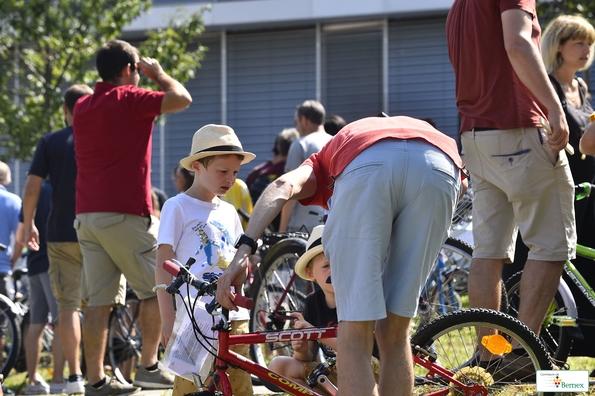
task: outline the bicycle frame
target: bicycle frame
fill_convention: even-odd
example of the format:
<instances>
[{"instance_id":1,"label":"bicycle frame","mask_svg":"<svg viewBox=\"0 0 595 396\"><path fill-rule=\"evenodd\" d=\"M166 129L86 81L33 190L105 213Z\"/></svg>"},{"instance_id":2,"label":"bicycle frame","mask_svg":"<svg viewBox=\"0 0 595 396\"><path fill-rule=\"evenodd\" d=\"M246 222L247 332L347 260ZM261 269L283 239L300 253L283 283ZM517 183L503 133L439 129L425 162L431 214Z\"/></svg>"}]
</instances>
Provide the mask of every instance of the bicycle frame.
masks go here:
<instances>
[{"instance_id":1,"label":"bicycle frame","mask_svg":"<svg viewBox=\"0 0 595 396\"><path fill-rule=\"evenodd\" d=\"M564 271L590 303L595 308L595 292L571 261L567 260L564 266ZM580 325L595 326L595 319L590 319L578 318L578 316L565 316L553 315L551 318L553 323L559 326L576 326ZM595 249L590 248L582 245L577 244L577 254L581 256L595 261Z\"/></svg>"},{"instance_id":2,"label":"bicycle frame","mask_svg":"<svg viewBox=\"0 0 595 396\"><path fill-rule=\"evenodd\" d=\"M229 312L226 308L219 312L213 312L217 305L215 300L207 306L207 312L220 317L219 323L212 329L218 330L219 349L215 361L216 372L209 374L214 381L210 384L210 389L220 390L224 396L233 396L230 382L226 372L229 364L245 371L275 385L293 395L298 396L306 395L315 396L323 396L322 394L306 389L299 384L229 350L229 346L240 345L246 345L299 340L317 340L337 337L338 326L321 328L317 327L268 332L259 332L242 335L230 335L231 329L228 319ZM433 381L436 376L441 377L441 381L447 381L457 386L464 391L465 396L487 396L487 389L479 384L467 385L455 379L453 373L419 354L438 360L435 355L416 346L416 351L413 355L413 361L428 370L426 378ZM206 294L214 296L216 285L198 280L189 272L187 267L178 267L167 260L164 264L164 269L176 278L170 286L161 285L155 286L154 290L164 288L171 294L179 294L179 287L184 283L192 284L198 291L201 296ZM250 309L254 306L253 300L237 295L235 303L239 306ZM449 393L449 389L445 388L429 394L431 396L444 396ZM193 265L190 259L188 265Z\"/></svg>"},{"instance_id":3,"label":"bicycle frame","mask_svg":"<svg viewBox=\"0 0 595 396\"><path fill-rule=\"evenodd\" d=\"M227 373L228 363L275 385L287 392L296 396L306 395L313 396L325 396L325 394L307 389L285 377L229 350L229 346L259 344L273 342L299 340L305 339L310 340L317 340L337 337L337 331L338 327L312 328L295 329L283 331L255 333L243 335L230 335L229 330L224 329L225 324L222 320L217 327L218 333L219 349L215 363L216 368L214 375L218 380L223 396L232 396L232 390ZM479 384L467 385L453 378L453 373L447 370L420 354L432 357L432 353L416 346L417 353L413 355L413 362L429 370L425 377L432 382L438 375L443 380L454 384L461 388L466 396L487 396L487 389ZM449 389L445 388L428 394L426 396L443 396L449 394ZM215 383L211 387L218 387Z\"/></svg>"}]
</instances>

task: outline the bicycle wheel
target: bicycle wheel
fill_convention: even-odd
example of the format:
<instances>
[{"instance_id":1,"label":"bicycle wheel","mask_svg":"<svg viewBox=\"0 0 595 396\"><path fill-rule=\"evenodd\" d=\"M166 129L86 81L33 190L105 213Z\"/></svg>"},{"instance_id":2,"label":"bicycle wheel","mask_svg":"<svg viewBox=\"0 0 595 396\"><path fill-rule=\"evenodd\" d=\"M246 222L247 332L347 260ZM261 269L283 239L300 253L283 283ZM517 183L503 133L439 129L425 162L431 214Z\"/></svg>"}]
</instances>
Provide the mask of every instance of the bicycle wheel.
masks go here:
<instances>
[{"instance_id":1,"label":"bicycle wheel","mask_svg":"<svg viewBox=\"0 0 595 396\"><path fill-rule=\"evenodd\" d=\"M114 308L110 315L105 359L107 364L112 368L112 373L121 383L126 383L131 379L130 376L137 364L140 358L142 347L142 340L140 324L138 318L140 310L140 301L137 299L127 299L124 306Z\"/></svg>"},{"instance_id":2,"label":"bicycle wheel","mask_svg":"<svg viewBox=\"0 0 595 396\"><path fill-rule=\"evenodd\" d=\"M413 354L425 356L426 352L421 352L420 348L434 355L429 359L455 374L455 379L468 384L481 383L488 388L490 394L500 392L504 394L535 394L535 374L537 370L552 370L552 364L544 347L538 338L526 325L504 313L485 309L471 309L450 313L421 328L411 339ZM463 394L452 384L437 375L433 379L425 377L427 370L419 365L415 365L416 389L421 390L422 394L427 393L431 390L449 388L457 395ZM504 345L515 348L507 354L502 347L492 352L504 352L494 357L484 348L478 349L478 328L489 330L491 337L490 342L502 341ZM489 340L483 336L484 342Z\"/></svg>"},{"instance_id":3,"label":"bicycle wheel","mask_svg":"<svg viewBox=\"0 0 595 396\"><path fill-rule=\"evenodd\" d=\"M444 244L434 265L434 269L429 277L420 297L417 316L412 321L411 331L415 332L417 328L426 324L441 315L462 309L469 308L468 293L468 272L471 263L473 250L471 246L463 241L449 237Z\"/></svg>"},{"instance_id":4,"label":"bicycle wheel","mask_svg":"<svg viewBox=\"0 0 595 396\"><path fill-rule=\"evenodd\" d=\"M22 342L19 319L18 320L11 303L7 302L6 300L11 301L3 296L0 300L0 372L6 378L17 360Z\"/></svg>"},{"instance_id":5,"label":"bicycle wheel","mask_svg":"<svg viewBox=\"0 0 595 396\"><path fill-rule=\"evenodd\" d=\"M549 319L550 315L567 315L568 312L561 294L557 291L549 308L545 319L542 325L539 338L540 337L546 348L555 361L564 364L569 356L573 342L571 337L569 328L553 325ZM509 308L509 314L517 319L518 311L520 300L520 288L522 272L521 270L510 277L505 283L508 298Z\"/></svg>"},{"instance_id":6,"label":"bicycle wheel","mask_svg":"<svg viewBox=\"0 0 595 396\"><path fill-rule=\"evenodd\" d=\"M252 310L249 327L251 332L260 331L276 331L292 327L294 322L288 317L294 312L302 312L304 308L305 298L313 289L312 283L294 275L295 264L298 258L305 250L305 241L301 239L286 239L271 249L264 259L264 263L255 275L255 280L251 289L251 297L255 304ZM251 356L256 363L266 366L274 356L281 355L289 356L293 354L290 343L270 343L272 344L251 345Z\"/></svg>"}]
</instances>

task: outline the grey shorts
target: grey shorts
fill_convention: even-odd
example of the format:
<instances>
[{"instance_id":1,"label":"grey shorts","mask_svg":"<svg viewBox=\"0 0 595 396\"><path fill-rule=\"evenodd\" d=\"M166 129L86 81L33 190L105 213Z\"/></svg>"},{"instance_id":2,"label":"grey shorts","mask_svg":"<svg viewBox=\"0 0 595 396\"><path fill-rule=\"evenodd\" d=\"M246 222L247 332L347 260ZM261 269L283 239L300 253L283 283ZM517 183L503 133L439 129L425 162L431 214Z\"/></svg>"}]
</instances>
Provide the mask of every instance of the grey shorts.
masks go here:
<instances>
[{"instance_id":1,"label":"grey shorts","mask_svg":"<svg viewBox=\"0 0 595 396\"><path fill-rule=\"evenodd\" d=\"M125 301L126 287L126 280L141 301L156 296L152 289L155 285L155 271L157 240L159 221L155 216L147 217L127 214L113 213L84 213L76 216L75 225L83 257L83 278L85 282L84 292L89 306L123 305Z\"/></svg>"},{"instance_id":2,"label":"grey shorts","mask_svg":"<svg viewBox=\"0 0 595 396\"><path fill-rule=\"evenodd\" d=\"M58 308L55 296L52 291L49 274L46 272L30 276L29 277L30 319L30 324L40 324L44 323L57 322L58 318ZM51 312L51 318L48 316Z\"/></svg>"},{"instance_id":3,"label":"grey shorts","mask_svg":"<svg viewBox=\"0 0 595 396\"><path fill-rule=\"evenodd\" d=\"M388 312L404 317L413 317L416 313L418 299L422 288L442 245L446 239L453 212L460 190L460 174L449 157L435 147L421 140L391 140L378 142L362 152L348 165L336 180L329 213L322 240L325 253L330 262L339 321L365 321L385 318Z\"/></svg>"}]
</instances>

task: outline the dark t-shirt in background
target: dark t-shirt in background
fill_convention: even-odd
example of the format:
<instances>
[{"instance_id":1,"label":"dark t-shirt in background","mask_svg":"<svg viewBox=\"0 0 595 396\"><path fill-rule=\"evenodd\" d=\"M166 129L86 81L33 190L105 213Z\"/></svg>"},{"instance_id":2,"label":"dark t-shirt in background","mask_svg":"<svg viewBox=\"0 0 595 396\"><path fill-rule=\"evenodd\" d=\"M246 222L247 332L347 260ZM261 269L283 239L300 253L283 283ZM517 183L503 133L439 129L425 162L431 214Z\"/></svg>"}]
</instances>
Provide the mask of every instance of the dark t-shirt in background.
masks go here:
<instances>
[{"instance_id":1,"label":"dark t-shirt in background","mask_svg":"<svg viewBox=\"0 0 595 396\"><path fill-rule=\"evenodd\" d=\"M28 173L45 179L49 175L52 191L51 205L47 225L47 242L78 242L77 236L73 224L75 217L75 186L77 171L77 166L75 157L73 127L67 127L61 130L51 133L42 137L39 142Z\"/></svg>"}]
</instances>

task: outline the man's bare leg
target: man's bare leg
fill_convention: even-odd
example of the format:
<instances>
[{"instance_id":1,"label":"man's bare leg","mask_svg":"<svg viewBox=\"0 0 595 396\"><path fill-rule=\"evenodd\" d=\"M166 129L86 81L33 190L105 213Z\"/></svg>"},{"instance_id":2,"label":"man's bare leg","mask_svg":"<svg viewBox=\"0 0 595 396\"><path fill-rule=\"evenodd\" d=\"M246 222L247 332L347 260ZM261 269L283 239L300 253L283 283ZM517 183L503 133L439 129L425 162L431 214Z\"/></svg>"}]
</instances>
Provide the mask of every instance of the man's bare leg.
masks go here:
<instances>
[{"instance_id":1,"label":"man's bare leg","mask_svg":"<svg viewBox=\"0 0 595 396\"><path fill-rule=\"evenodd\" d=\"M52 383L57 384L62 384L64 381L64 376L65 356L63 348L62 339L60 333L60 329L59 322L54 323L54 336L52 342L53 371Z\"/></svg>"},{"instance_id":2,"label":"man's bare leg","mask_svg":"<svg viewBox=\"0 0 595 396\"><path fill-rule=\"evenodd\" d=\"M157 362L157 354L161 336L161 319L159 310L157 297L152 297L148 299L142 300L140 310L140 318L142 329L142 335L143 339L142 352L140 364L145 367L149 367L153 365Z\"/></svg>"},{"instance_id":3,"label":"man's bare leg","mask_svg":"<svg viewBox=\"0 0 595 396\"><path fill-rule=\"evenodd\" d=\"M40 358L42 336L45 323L36 323L29 325L25 339L27 347L25 348L26 356L26 363L29 380L29 384L34 385L38 383L37 376L37 371Z\"/></svg>"},{"instance_id":4,"label":"man's bare leg","mask_svg":"<svg viewBox=\"0 0 595 396\"><path fill-rule=\"evenodd\" d=\"M473 258L471 265L468 281L469 302L471 308L487 308L499 311L501 299L501 276L504 263L504 259L485 259ZM482 337L493 334L488 328L477 328L478 338L478 346L480 354L480 360L488 361L495 357L481 345Z\"/></svg>"},{"instance_id":5,"label":"man's bare leg","mask_svg":"<svg viewBox=\"0 0 595 396\"><path fill-rule=\"evenodd\" d=\"M520 295L521 297L518 318L530 328L539 336L540 329L548 309L554 297L562 275L564 262L527 260L523 272L521 279Z\"/></svg>"},{"instance_id":6,"label":"man's bare leg","mask_svg":"<svg viewBox=\"0 0 595 396\"><path fill-rule=\"evenodd\" d=\"M409 334L410 318L403 317L387 312L387 318L377 321L376 326L376 337L380 354L380 372L379 395L384 396L410 396L413 392L414 379L413 364L409 339Z\"/></svg>"},{"instance_id":7,"label":"man's bare leg","mask_svg":"<svg viewBox=\"0 0 595 396\"><path fill-rule=\"evenodd\" d=\"M373 349L373 339L374 321L364 321L360 322L348 321L340 321L337 342L338 371L339 373L338 395L343 396L349 395L358 396L362 396L377 395L373 371L370 363ZM396 364L391 361L390 364Z\"/></svg>"},{"instance_id":8,"label":"man's bare leg","mask_svg":"<svg viewBox=\"0 0 595 396\"><path fill-rule=\"evenodd\" d=\"M103 366L103 360L106 346L108 321L111 310L111 306L90 306L85 310L83 325L83 332L84 352L86 361L88 382L95 385L105 377Z\"/></svg>"},{"instance_id":9,"label":"man's bare leg","mask_svg":"<svg viewBox=\"0 0 595 396\"><path fill-rule=\"evenodd\" d=\"M63 341L62 344L66 360L68 364L70 375L82 375L80 367L79 353L80 349L81 335L80 319L78 310L63 310L59 312L59 332Z\"/></svg>"},{"instance_id":10,"label":"man's bare leg","mask_svg":"<svg viewBox=\"0 0 595 396\"><path fill-rule=\"evenodd\" d=\"M495 310L499 310L500 306L501 288L500 282L504 263L504 259L485 259L473 258L470 270L468 282L469 303L471 308L487 308Z\"/></svg>"}]
</instances>

